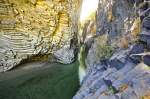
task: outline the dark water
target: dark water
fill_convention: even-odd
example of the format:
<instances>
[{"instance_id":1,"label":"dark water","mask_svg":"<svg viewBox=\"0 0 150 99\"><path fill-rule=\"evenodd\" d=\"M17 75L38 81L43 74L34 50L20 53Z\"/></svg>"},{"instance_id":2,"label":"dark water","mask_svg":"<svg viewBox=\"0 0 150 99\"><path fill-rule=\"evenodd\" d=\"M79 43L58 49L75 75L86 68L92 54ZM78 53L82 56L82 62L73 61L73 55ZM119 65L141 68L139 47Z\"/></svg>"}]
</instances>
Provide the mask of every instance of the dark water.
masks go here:
<instances>
[{"instance_id":1,"label":"dark water","mask_svg":"<svg viewBox=\"0 0 150 99\"><path fill-rule=\"evenodd\" d=\"M29 70L18 70L2 74L0 74L0 99L72 99L73 95L75 94L79 87L78 72L78 62L76 62L74 63L69 65L57 64L46 64L46 66L37 68L33 68Z\"/></svg>"}]
</instances>

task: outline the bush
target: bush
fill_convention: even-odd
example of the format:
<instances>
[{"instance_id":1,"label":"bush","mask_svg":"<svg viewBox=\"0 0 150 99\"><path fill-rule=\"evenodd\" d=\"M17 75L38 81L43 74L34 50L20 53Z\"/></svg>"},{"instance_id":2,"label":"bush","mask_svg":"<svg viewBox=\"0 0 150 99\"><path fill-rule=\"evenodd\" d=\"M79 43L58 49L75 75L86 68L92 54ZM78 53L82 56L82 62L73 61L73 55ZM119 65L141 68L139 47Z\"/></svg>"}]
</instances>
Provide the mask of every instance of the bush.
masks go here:
<instances>
[{"instance_id":1,"label":"bush","mask_svg":"<svg viewBox=\"0 0 150 99\"><path fill-rule=\"evenodd\" d=\"M113 53L113 48L109 45L107 44L108 38L108 36L107 35L103 35L99 37L98 37L96 41L96 57L99 59L107 59L111 57Z\"/></svg>"},{"instance_id":2,"label":"bush","mask_svg":"<svg viewBox=\"0 0 150 99\"><path fill-rule=\"evenodd\" d=\"M99 45L101 46L97 46L97 48L96 52L97 58L103 59L107 59L111 57L113 53L113 48L111 46L107 45Z\"/></svg>"}]
</instances>

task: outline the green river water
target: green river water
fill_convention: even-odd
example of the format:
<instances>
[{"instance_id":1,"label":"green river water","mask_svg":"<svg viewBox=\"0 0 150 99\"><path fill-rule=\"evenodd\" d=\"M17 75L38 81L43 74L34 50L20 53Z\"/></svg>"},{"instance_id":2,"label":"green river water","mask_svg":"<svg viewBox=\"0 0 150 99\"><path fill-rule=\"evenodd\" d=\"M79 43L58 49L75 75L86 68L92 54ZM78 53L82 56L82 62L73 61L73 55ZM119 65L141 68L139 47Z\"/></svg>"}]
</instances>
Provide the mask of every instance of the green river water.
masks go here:
<instances>
[{"instance_id":1,"label":"green river water","mask_svg":"<svg viewBox=\"0 0 150 99\"><path fill-rule=\"evenodd\" d=\"M75 62L69 65L57 64L58 63L52 64L48 63L44 66L42 67L34 68L26 70L20 70L22 69L15 70L8 72L0 74L0 99L72 99L79 87L78 72L78 62Z\"/></svg>"}]
</instances>

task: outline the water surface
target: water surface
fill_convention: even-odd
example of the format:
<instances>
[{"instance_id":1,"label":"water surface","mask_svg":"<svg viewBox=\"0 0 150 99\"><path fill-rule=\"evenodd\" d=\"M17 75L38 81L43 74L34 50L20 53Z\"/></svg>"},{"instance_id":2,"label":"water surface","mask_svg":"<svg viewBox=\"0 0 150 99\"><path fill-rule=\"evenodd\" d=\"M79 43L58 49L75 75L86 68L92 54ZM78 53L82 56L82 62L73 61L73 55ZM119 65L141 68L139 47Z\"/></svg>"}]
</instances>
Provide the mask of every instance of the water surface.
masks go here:
<instances>
[{"instance_id":1,"label":"water surface","mask_svg":"<svg viewBox=\"0 0 150 99\"><path fill-rule=\"evenodd\" d=\"M54 64L47 63L40 67L28 69L19 69L11 71L6 73L0 74L0 99L72 99L73 95L75 94L79 87L78 72L78 62L74 62L74 63L69 65L57 64L56 63Z\"/></svg>"}]
</instances>

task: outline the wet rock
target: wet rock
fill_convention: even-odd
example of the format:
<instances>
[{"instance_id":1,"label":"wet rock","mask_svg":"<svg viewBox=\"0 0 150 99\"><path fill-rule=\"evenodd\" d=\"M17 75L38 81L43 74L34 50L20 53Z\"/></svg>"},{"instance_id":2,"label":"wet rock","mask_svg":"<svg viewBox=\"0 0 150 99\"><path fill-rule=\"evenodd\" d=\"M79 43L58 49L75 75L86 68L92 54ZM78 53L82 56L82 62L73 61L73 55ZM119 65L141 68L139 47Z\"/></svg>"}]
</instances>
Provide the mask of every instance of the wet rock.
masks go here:
<instances>
[{"instance_id":1,"label":"wet rock","mask_svg":"<svg viewBox=\"0 0 150 99\"><path fill-rule=\"evenodd\" d=\"M145 55L143 58L144 64L146 64L146 65L150 66L150 55Z\"/></svg>"}]
</instances>

